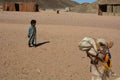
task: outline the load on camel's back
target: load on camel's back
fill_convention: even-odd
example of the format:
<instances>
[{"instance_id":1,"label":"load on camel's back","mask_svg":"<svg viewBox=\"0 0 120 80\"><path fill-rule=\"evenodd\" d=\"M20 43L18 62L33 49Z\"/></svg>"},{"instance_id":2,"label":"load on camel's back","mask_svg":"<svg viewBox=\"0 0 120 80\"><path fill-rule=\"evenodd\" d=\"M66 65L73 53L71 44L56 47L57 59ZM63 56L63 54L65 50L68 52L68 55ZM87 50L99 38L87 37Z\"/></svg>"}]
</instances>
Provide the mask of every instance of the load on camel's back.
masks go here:
<instances>
[{"instance_id":1,"label":"load on camel's back","mask_svg":"<svg viewBox=\"0 0 120 80\"><path fill-rule=\"evenodd\" d=\"M82 39L79 44L79 49L86 52L87 56L88 57L89 57L91 62L90 63L90 71L92 75L91 80L109 80L110 76L114 74L113 73L111 69L112 65L110 50L109 49L113 46L113 42L111 41L107 41L103 39L98 39L90 37L86 37Z\"/></svg>"}]
</instances>

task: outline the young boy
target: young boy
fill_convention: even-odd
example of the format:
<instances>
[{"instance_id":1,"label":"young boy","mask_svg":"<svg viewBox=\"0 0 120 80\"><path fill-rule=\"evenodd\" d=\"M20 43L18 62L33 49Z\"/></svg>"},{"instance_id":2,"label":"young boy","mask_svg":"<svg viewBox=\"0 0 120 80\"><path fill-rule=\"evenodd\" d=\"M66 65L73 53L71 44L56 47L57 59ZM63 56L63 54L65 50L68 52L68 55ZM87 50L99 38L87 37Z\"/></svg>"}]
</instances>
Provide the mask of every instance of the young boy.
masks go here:
<instances>
[{"instance_id":1,"label":"young boy","mask_svg":"<svg viewBox=\"0 0 120 80\"><path fill-rule=\"evenodd\" d=\"M31 26L29 28L28 34L29 42L28 43L29 47L33 47L32 46L36 47L36 20L31 20Z\"/></svg>"}]
</instances>

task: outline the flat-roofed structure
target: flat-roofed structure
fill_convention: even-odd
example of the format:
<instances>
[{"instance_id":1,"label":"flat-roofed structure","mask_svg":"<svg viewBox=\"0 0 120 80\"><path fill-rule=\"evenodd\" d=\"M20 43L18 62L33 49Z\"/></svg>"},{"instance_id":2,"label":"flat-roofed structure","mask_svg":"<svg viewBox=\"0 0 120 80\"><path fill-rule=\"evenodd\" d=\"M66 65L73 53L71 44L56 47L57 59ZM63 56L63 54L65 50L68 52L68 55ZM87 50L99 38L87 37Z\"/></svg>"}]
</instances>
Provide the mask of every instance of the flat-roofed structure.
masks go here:
<instances>
[{"instance_id":1,"label":"flat-roofed structure","mask_svg":"<svg viewBox=\"0 0 120 80\"><path fill-rule=\"evenodd\" d=\"M120 15L120 0L98 0L98 15Z\"/></svg>"},{"instance_id":2,"label":"flat-roofed structure","mask_svg":"<svg viewBox=\"0 0 120 80\"><path fill-rule=\"evenodd\" d=\"M16 11L29 12L38 12L39 11L39 7L37 3L33 1L28 1L26 2L21 0L13 1L8 0L10 1L4 0L6 1L2 2L3 6L3 11Z\"/></svg>"}]
</instances>

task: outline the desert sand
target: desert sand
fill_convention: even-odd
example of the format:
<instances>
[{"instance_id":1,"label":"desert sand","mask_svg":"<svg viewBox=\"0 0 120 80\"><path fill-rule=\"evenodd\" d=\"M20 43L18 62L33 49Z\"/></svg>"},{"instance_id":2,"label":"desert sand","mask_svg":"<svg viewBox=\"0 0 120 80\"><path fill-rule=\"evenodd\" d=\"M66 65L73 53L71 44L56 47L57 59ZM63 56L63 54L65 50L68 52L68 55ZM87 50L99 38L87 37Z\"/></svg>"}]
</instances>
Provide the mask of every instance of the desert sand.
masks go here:
<instances>
[{"instance_id":1,"label":"desert sand","mask_svg":"<svg viewBox=\"0 0 120 80\"><path fill-rule=\"evenodd\" d=\"M50 11L42 11L37 13L31 12L0 12L0 80L90 80L90 74L89 67L90 61L88 57L86 56L85 52L80 51L78 47L78 44L81 39L87 36L91 36L97 38L103 38L107 40L111 40L114 42L114 46L110 49L112 56L113 66L112 68L115 73L119 76L120 76L120 36L119 38L120 32L120 17L118 16L99 16L96 14L85 14L69 12L60 12L60 14L56 14L56 12ZM28 47L28 37L27 39L28 28L30 25L30 20L32 19L36 19L37 21L37 42L38 44L42 44L37 47Z\"/></svg>"}]
</instances>

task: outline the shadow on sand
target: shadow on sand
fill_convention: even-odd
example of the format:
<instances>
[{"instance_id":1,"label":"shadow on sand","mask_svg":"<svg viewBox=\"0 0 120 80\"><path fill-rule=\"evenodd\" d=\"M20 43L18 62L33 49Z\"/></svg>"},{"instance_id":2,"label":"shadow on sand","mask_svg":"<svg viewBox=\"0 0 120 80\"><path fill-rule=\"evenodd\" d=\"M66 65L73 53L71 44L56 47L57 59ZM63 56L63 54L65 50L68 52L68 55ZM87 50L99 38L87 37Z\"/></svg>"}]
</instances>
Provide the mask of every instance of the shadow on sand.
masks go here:
<instances>
[{"instance_id":1,"label":"shadow on sand","mask_svg":"<svg viewBox=\"0 0 120 80\"><path fill-rule=\"evenodd\" d=\"M50 43L50 41L46 41L41 43L36 44L36 47L49 43Z\"/></svg>"}]
</instances>

